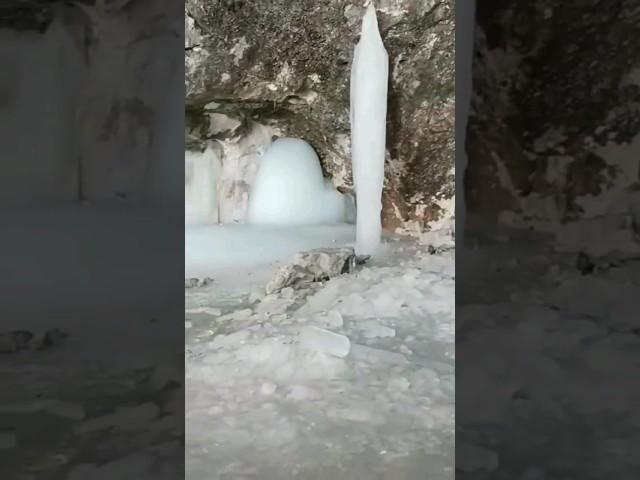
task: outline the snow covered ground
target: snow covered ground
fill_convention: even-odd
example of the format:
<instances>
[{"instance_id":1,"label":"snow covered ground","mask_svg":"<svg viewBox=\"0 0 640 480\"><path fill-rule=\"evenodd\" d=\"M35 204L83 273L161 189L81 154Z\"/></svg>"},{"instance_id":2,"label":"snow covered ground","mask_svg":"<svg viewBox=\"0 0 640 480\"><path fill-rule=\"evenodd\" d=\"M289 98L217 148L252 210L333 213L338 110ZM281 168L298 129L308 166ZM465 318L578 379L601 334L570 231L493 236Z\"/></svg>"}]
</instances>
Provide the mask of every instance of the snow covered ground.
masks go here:
<instances>
[{"instance_id":1,"label":"snow covered ground","mask_svg":"<svg viewBox=\"0 0 640 480\"><path fill-rule=\"evenodd\" d=\"M456 465L460 479L492 479L605 478L636 479L640 460L632 452L637 451L640 440L640 393L632 387L639 377L638 351L640 346L639 323L640 300L637 294L640 281L640 262L634 261L598 273L583 275L576 269L576 252L557 252L555 239L528 232L505 230L466 233L477 247L464 255L459 251L457 284L456 331L457 369Z\"/></svg>"},{"instance_id":2,"label":"snow covered ground","mask_svg":"<svg viewBox=\"0 0 640 480\"><path fill-rule=\"evenodd\" d=\"M0 356L0 479L108 479L112 478L161 479L181 478L183 461L183 426L183 342L175 327L182 314L181 277L182 259L174 253L182 251L182 214L175 215L174 226L170 215L125 205L101 208L65 206L2 210L3 234L0 238L3 274L0 285L2 291L0 345L4 350ZM20 329L39 335L49 329L58 329L69 335L42 350L6 351L8 333Z\"/></svg>"},{"instance_id":3,"label":"snow covered ground","mask_svg":"<svg viewBox=\"0 0 640 480\"><path fill-rule=\"evenodd\" d=\"M246 271L232 283L225 283L226 272L211 275L215 281L206 287L186 289L186 479L258 479L262 480L311 479L451 479L454 474L454 250L431 255L425 242L390 239L385 253L353 274L344 275L303 290L285 289L278 294L265 295L263 288L275 266L267 261L251 275ZM339 235L335 246L354 241ZM305 244L306 248L326 246ZM265 236L259 235L255 238L264 242ZM187 258L190 243L187 233Z\"/></svg>"}]
</instances>

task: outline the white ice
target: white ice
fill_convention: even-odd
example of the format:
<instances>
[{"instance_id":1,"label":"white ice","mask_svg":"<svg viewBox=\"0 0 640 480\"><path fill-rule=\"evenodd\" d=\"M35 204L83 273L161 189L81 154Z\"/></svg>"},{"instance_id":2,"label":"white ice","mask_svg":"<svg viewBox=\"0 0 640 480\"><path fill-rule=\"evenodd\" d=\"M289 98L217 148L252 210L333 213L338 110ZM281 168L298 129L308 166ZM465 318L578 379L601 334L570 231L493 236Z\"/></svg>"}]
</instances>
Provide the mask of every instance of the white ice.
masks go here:
<instances>
[{"instance_id":1,"label":"white ice","mask_svg":"<svg viewBox=\"0 0 640 480\"><path fill-rule=\"evenodd\" d=\"M379 33L375 9L372 2L368 7L363 19L361 38L355 49L351 73L350 93L352 165L357 202L357 234L356 251L360 254L373 254L377 252L380 243L381 231L382 192L384 177L388 75L388 56Z\"/></svg>"},{"instance_id":2,"label":"white ice","mask_svg":"<svg viewBox=\"0 0 640 480\"><path fill-rule=\"evenodd\" d=\"M454 475L454 255L428 255L427 246L411 241L396 241L361 272L332 279L306 294L289 288L269 296L254 285L238 284L231 290L225 281L186 291L187 350L186 369L186 466L188 479L258 478L262 480L307 479L452 479Z\"/></svg>"},{"instance_id":3,"label":"white ice","mask_svg":"<svg viewBox=\"0 0 640 480\"><path fill-rule=\"evenodd\" d=\"M236 272L264 266L277 261L290 260L296 252L314 248L349 245L353 243L355 237L354 226L346 224L311 226L283 227L259 225L232 224L189 228L185 229L185 278L201 278L209 276L213 277L226 272Z\"/></svg>"},{"instance_id":4,"label":"white ice","mask_svg":"<svg viewBox=\"0 0 640 480\"><path fill-rule=\"evenodd\" d=\"M218 223L219 217L218 207L219 203L218 196L218 185L222 168L219 152L210 144L203 152L185 151L185 224L190 225L213 224Z\"/></svg>"},{"instance_id":5,"label":"white ice","mask_svg":"<svg viewBox=\"0 0 640 480\"><path fill-rule=\"evenodd\" d=\"M259 169L249 199L248 222L252 224L289 226L340 223L345 221L345 207L347 199L334 188L323 176L318 156L310 145L303 140L292 138L280 138L275 141L260 160Z\"/></svg>"}]
</instances>

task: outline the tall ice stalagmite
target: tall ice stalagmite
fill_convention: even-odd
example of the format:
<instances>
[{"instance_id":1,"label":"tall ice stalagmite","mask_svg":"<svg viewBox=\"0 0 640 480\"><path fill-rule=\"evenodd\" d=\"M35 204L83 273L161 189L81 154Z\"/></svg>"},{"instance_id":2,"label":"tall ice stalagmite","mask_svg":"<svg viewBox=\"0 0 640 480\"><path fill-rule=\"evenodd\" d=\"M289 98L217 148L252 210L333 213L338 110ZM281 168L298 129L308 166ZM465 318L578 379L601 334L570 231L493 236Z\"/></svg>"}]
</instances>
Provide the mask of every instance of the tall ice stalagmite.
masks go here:
<instances>
[{"instance_id":1,"label":"tall ice stalagmite","mask_svg":"<svg viewBox=\"0 0 640 480\"><path fill-rule=\"evenodd\" d=\"M350 99L352 165L357 204L356 235L356 252L361 255L374 255L380 246L381 229L382 192L384 177L388 72L388 55L385 49L380 35L374 5L370 3L363 18L361 37L355 49L351 72Z\"/></svg>"}]
</instances>

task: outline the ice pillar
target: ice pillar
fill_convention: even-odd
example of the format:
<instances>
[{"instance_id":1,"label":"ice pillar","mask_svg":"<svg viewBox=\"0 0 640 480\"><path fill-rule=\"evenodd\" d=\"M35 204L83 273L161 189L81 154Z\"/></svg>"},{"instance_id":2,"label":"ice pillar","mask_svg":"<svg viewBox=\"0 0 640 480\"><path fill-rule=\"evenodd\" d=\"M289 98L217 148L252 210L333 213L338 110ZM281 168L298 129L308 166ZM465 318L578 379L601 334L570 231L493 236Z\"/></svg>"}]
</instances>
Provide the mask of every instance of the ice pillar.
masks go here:
<instances>
[{"instance_id":1,"label":"ice pillar","mask_svg":"<svg viewBox=\"0 0 640 480\"><path fill-rule=\"evenodd\" d=\"M388 72L388 55L385 49L380 35L374 5L370 3L363 18L361 37L355 49L351 72L350 95L350 105L352 165L357 206L356 219L356 253L363 255L375 254L380 244L381 230L382 192L384 177Z\"/></svg>"}]
</instances>

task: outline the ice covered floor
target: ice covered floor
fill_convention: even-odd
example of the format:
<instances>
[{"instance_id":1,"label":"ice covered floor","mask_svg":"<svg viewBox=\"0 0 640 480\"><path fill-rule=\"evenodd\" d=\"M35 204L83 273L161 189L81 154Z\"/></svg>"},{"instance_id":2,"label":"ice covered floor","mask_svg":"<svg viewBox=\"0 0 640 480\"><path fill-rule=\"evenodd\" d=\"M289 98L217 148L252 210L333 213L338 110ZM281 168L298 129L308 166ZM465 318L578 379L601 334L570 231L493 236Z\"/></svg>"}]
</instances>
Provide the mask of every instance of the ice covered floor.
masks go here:
<instances>
[{"instance_id":1,"label":"ice covered floor","mask_svg":"<svg viewBox=\"0 0 640 480\"><path fill-rule=\"evenodd\" d=\"M273 480L306 479L395 480L425 478L433 480L454 478L454 251L433 255L427 254L427 245L405 241L392 241L386 254L355 274L339 277L305 291L284 290L279 294L264 296L257 282L231 289L215 284L186 291L186 467L188 480L239 479ZM314 327L337 334L322 341L313 339Z\"/></svg>"},{"instance_id":2,"label":"ice covered floor","mask_svg":"<svg viewBox=\"0 0 640 480\"><path fill-rule=\"evenodd\" d=\"M583 275L575 269L576 253L556 253L552 239L507 230L500 232L478 232L469 239L479 246L464 256L458 251L458 266L465 270L458 274L456 320L457 379L456 462L460 479L518 479L575 478L588 479L605 478L636 479L640 460L632 452L637 451L640 440L640 393L631 387L640 377L639 352L640 262L631 262L603 273Z\"/></svg>"},{"instance_id":3,"label":"ice covered floor","mask_svg":"<svg viewBox=\"0 0 640 480\"><path fill-rule=\"evenodd\" d=\"M183 389L168 380L182 382L183 342L175 327L182 315L181 260L175 262L175 272L168 275L169 258L176 258L175 249L182 250L182 214L176 216L176 226L169 225L172 217L125 205L105 208L66 206L1 211L2 233L0 240L3 273L0 283L2 293L0 334L19 329L40 333L52 327L66 332L70 337L44 350L1 354L0 361L0 478L11 480L146 478L157 480L179 478L182 474Z\"/></svg>"},{"instance_id":4,"label":"ice covered floor","mask_svg":"<svg viewBox=\"0 0 640 480\"><path fill-rule=\"evenodd\" d=\"M227 282L236 280L241 271L241 277L279 261L287 261L297 252L321 247L351 244L355 239L355 225L345 224L310 226L281 227L241 224L199 226L185 228L185 278L224 277ZM241 285L246 280L240 279Z\"/></svg>"}]
</instances>

